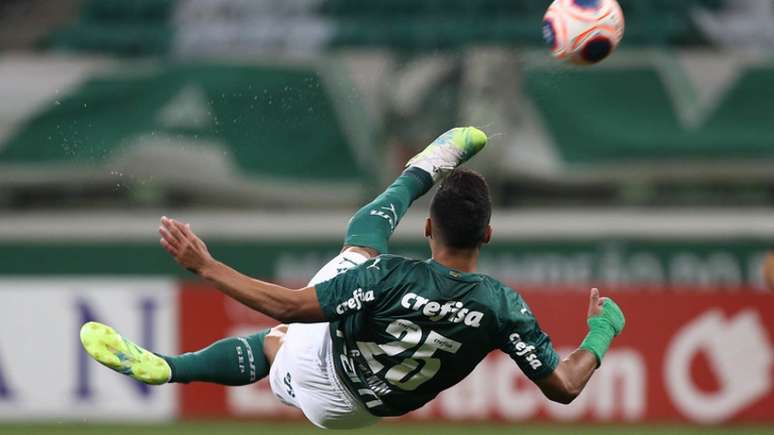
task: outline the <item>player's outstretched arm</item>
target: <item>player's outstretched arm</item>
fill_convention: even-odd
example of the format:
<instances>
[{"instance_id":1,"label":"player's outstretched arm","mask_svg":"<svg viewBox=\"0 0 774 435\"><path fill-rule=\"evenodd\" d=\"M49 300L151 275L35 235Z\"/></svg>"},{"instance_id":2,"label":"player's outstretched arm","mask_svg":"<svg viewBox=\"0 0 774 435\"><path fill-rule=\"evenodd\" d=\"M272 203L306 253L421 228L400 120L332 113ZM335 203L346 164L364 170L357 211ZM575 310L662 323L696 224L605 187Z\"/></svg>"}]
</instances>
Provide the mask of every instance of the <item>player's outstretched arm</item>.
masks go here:
<instances>
[{"instance_id":1,"label":"player's outstretched arm","mask_svg":"<svg viewBox=\"0 0 774 435\"><path fill-rule=\"evenodd\" d=\"M160 243L181 266L209 281L225 294L252 308L284 323L297 322L319 322L326 321L314 287L295 290L249 277L214 259L210 254L204 242L192 232L189 225L163 216L159 230L161 236Z\"/></svg>"},{"instance_id":2,"label":"player's outstretched arm","mask_svg":"<svg viewBox=\"0 0 774 435\"><path fill-rule=\"evenodd\" d=\"M600 364L614 337L620 334L625 324L624 315L618 306L609 298L600 298L598 289L591 289L588 317L589 333L579 348L560 363L552 374L536 382L546 397L553 401L566 404L572 402L582 391L596 369Z\"/></svg>"}]
</instances>

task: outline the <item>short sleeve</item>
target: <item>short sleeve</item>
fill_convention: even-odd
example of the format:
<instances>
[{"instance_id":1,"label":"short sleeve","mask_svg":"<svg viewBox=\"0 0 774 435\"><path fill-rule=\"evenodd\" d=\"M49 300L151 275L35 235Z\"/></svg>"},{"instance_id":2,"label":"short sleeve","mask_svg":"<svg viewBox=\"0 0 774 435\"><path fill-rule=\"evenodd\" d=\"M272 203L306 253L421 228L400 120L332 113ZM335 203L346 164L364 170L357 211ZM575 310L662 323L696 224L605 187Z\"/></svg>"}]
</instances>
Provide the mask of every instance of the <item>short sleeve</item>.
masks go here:
<instances>
[{"instance_id":1,"label":"short sleeve","mask_svg":"<svg viewBox=\"0 0 774 435\"><path fill-rule=\"evenodd\" d=\"M501 336L501 342L500 349L513 359L528 378L532 380L538 380L552 373L559 363L559 357L554 348L549 337L540 327L532 312L520 296L511 289L504 289L509 292L506 296L505 312L503 316L500 332Z\"/></svg>"},{"instance_id":2,"label":"short sleeve","mask_svg":"<svg viewBox=\"0 0 774 435\"><path fill-rule=\"evenodd\" d=\"M376 257L337 275L331 279L315 285L316 294L320 305L328 321L334 321L365 309L376 301L378 292L376 286L380 280L378 263L380 258Z\"/></svg>"}]
</instances>

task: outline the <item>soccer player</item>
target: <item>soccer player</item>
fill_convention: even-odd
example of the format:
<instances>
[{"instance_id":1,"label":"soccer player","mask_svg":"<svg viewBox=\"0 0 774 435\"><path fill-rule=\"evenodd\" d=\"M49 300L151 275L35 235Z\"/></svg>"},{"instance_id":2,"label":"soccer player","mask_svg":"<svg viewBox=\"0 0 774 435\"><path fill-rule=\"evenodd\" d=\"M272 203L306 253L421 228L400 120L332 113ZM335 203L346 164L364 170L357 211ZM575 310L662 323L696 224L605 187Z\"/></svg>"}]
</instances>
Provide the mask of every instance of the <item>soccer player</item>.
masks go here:
<instances>
[{"instance_id":1,"label":"soccer player","mask_svg":"<svg viewBox=\"0 0 774 435\"><path fill-rule=\"evenodd\" d=\"M307 287L297 290L247 277L213 258L187 224L171 219L161 218L161 244L181 266L199 275L230 297L285 324L250 336L223 339L198 352L169 356L151 353L126 340L108 326L89 321L81 330L81 340L87 352L99 362L119 372L149 384L202 381L228 385L248 385L268 375L273 393L284 403L300 408L310 422L322 428L343 429L367 426L386 416L399 416L418 408L466 377L489 352L498 348L509 355L550 400L568 404L579 394L601 362L612 340L624 327L624 315L612 300L601 298L596 288L591 291L588 312L588 334L577 350L562 361L521 296L493 278L475 272L481 247L491 239L491 201L485 179L471 171L456 168L486 146L486 134L472 127L453 129L441 136L408 163L408 168L387 190L355 214L350 221L342 252L319 271ZM388 239L412 202L440 181L441 185L433 198L424 231L432 252L432 259L416 260L387 254Z\"/></svg>"}]
</instances>

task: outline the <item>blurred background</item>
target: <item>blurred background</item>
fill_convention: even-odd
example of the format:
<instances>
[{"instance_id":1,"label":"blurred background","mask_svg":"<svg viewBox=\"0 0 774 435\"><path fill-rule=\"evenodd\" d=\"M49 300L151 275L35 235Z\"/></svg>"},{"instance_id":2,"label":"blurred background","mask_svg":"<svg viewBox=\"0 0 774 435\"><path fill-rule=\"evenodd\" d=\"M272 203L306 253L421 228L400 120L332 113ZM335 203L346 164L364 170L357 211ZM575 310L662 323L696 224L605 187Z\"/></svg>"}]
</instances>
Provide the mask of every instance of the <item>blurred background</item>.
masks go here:
<instances>
[{"instance_id":1,"label":"blurred background","mask_svg":"<svg viewBox=\"0 0 774 435\"><path fill-rule=\"evenodd\" d=\"M583 338L587 291L593 284L617 299L629 321L588 390L570 407L549 405L505 356L491 354L470 378L402 421L363 433L427 433L437 423L448 433L500 433L528 423L524 433L774 433L774 296L763 287L761 262L774 241L774 0L620 0L628 25L622 46L611 58L592 68L569 67L552 60L540 37L545 0L0 0L0 433L304 433L299 414L280 405L264 383L236 389L197 385L150 389L120 378L88 359L77 341L80 324L91 319L106 321L141 344L166 353L197 350L215 339L271 325L271 320L243 309L177 268L158 245L158 219L163 214L191 222L215 256L245 273L301 286L338 251L349 216L399 174L405 161L444 131L456 125L478 125L490 135L490 145L471 165L488 178L495 203L495 240L482 253L481 269L521 291L558 347L569 352ZM430 254L421 235L428 199L418 201L395 235L392 252L420 257Z\"/></svg>"}]
</instances>

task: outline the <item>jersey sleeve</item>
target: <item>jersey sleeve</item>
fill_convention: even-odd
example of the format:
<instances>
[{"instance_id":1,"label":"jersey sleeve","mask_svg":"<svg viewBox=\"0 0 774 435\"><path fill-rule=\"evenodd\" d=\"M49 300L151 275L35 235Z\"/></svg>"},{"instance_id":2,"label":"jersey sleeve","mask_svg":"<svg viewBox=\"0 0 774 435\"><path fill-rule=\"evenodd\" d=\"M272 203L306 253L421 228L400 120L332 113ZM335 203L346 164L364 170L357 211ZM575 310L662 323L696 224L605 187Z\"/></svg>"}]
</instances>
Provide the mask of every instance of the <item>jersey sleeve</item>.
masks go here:
<instances>
[{"instance_id":1,"label":"jersey sleeve","mask_svg":"<svg viewBox=\"0 0 774 435\"><path fill-rule=\"evenodd\" d=\"M378 256L335 276L331 279L315 285L316 294L320 305L328 321L333 321L364 310L376 303L379 292L377 286L381 278Z\"/></svg>"},{"instance_id":2,"label":"jersey sleeve","mask_svg":"<svg viewBox=\"0 0 774 435\"><path fill-rule=\"evenodd\" d=\"M505 289L507 294L504 306L505 311L501 321L500 338L501 342L500 349L511 357L530 380L538 380L552 373L559 363L559 357L554 348L548 335L542 330L533 314L522 298L511 289Z\"/></svg>"}]
</instances>

